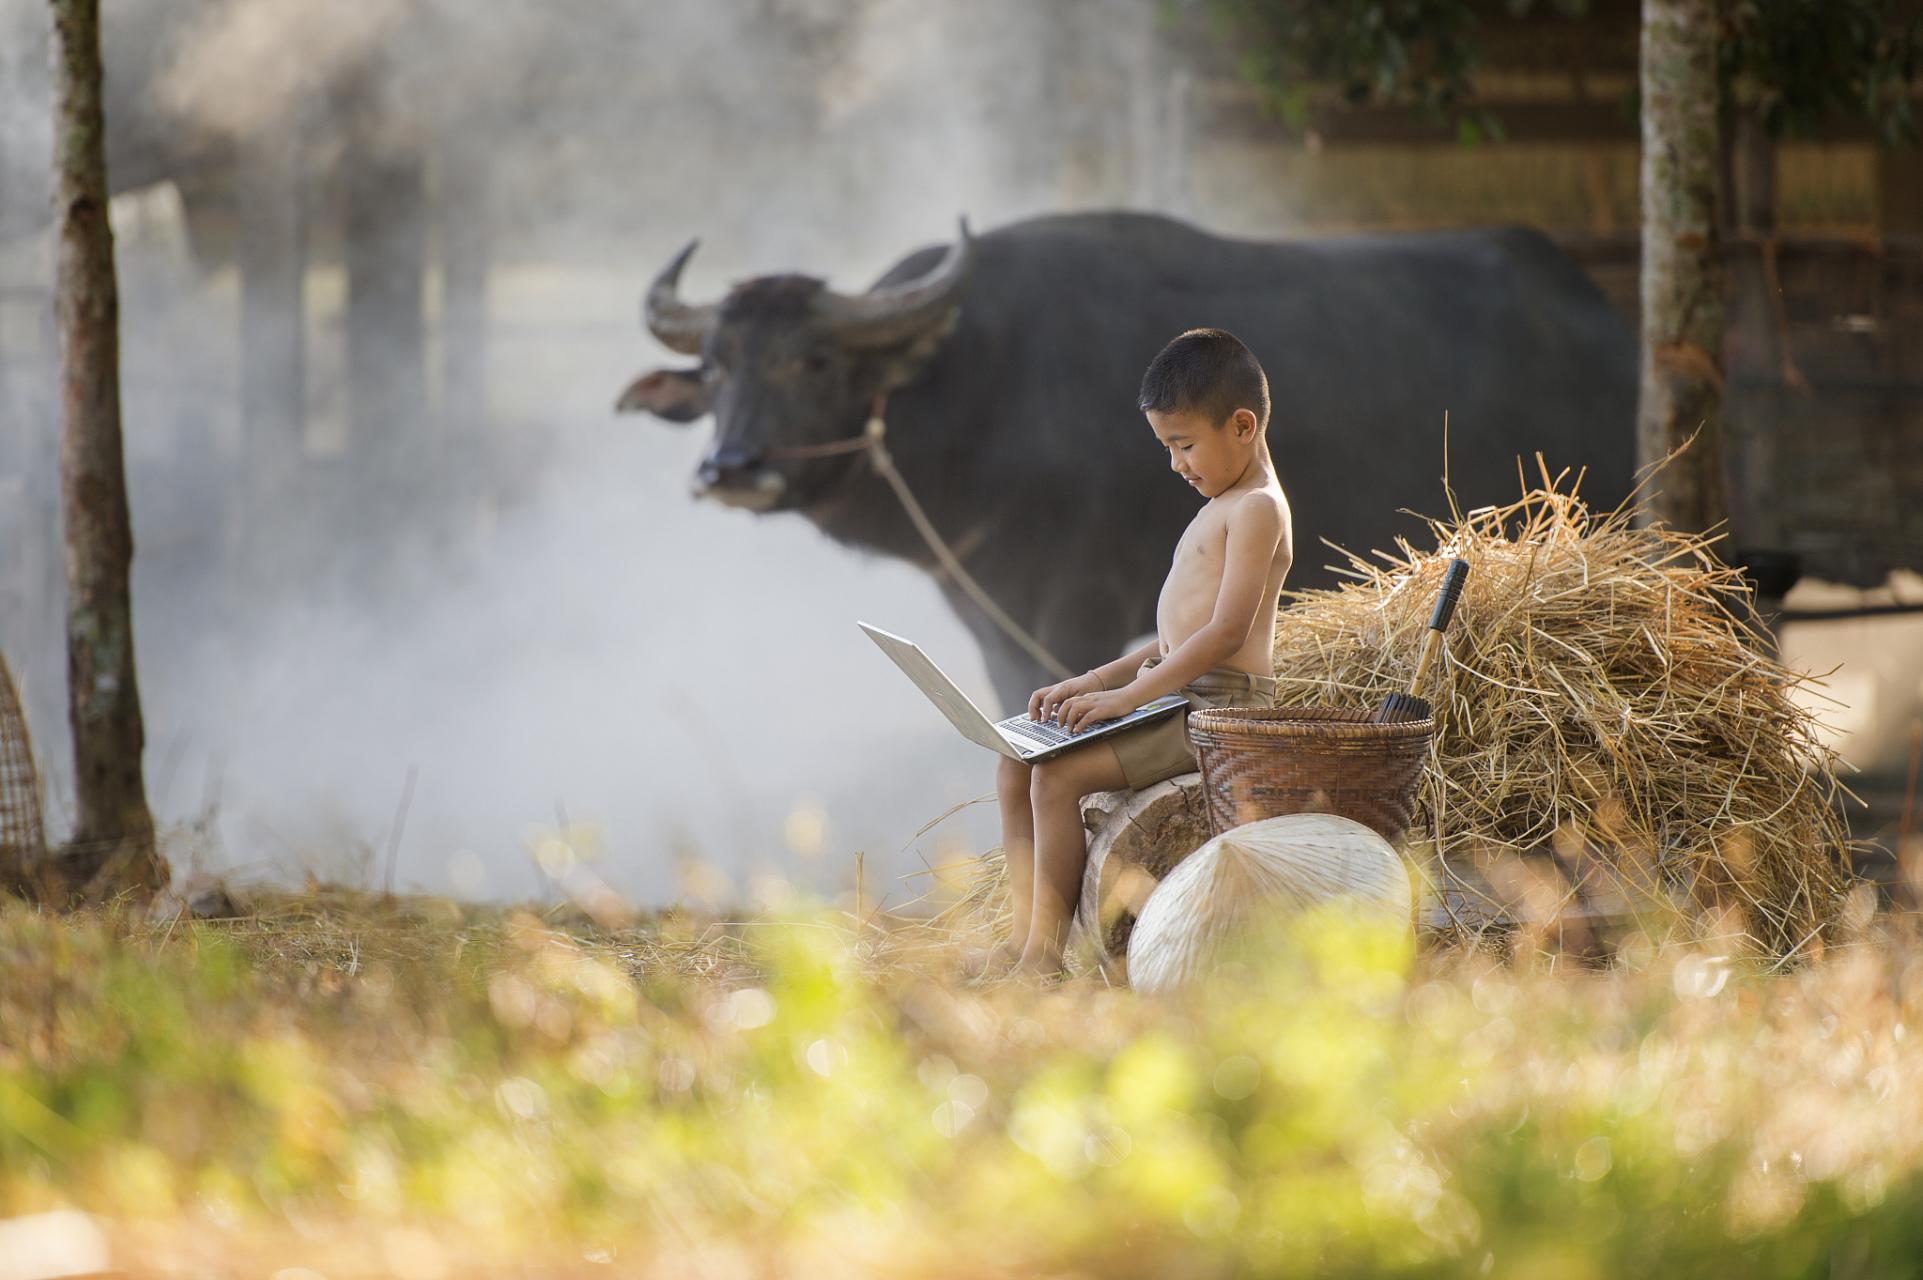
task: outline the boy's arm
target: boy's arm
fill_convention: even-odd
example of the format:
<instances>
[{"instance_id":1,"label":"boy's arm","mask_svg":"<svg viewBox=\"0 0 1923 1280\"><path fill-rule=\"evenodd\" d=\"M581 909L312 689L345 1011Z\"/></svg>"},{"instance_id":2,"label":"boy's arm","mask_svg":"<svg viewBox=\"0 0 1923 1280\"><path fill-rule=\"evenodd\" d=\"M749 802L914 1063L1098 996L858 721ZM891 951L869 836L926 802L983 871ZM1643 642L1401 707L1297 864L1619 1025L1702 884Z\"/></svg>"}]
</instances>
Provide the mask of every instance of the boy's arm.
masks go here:
<instances>
[{"instance_id":1,"label":"boy's arm","mask_svg":"<svg viewBox=\"0 0 1923 1280\"><path fill-rule=\"evenodd\" d=\"M1118 690L1125 687L1135 679L1143 663L1160 655L1160 638L1152 638L1137 650L1126 654L1116 660L1093 669L1093 673L1099 678L1105 690Z\"/></svg>"},{"instance_id":2,"label":"boy's arm","mask_svg":"<svg viewBox=\"0 0 1923 1280\"><path fill-rule=\"evenodd\" d=\"M1160 647L1159 639L1152 639L1137 650L1095 668L1080 676L1034 691L1029 702L1028 715L1030 719L1046 720L1054 717L1058 707L1072 697L1121 690L1133 680L1142 664L1150 658L1159 655Z\"/></svg>"},{"instance_id":3,"label":"boy's arm","mask_svg":"<svg viewBox=\"0 0 1923 1280\"><path fill-rule=\"evenodd\" d=\"M1108 706L1105 694L1078 701L1071 713L1069 727L1118 715L1180 688L1242 649L1263 613L1269 572L1286 527L1280 503L1268 493L1256 492L1239 501L1227 520L1223 577L1210 621L1165 657L1159 665L1114 694L1129 706L1119 712Z\"/></svg>"}]
</instances>

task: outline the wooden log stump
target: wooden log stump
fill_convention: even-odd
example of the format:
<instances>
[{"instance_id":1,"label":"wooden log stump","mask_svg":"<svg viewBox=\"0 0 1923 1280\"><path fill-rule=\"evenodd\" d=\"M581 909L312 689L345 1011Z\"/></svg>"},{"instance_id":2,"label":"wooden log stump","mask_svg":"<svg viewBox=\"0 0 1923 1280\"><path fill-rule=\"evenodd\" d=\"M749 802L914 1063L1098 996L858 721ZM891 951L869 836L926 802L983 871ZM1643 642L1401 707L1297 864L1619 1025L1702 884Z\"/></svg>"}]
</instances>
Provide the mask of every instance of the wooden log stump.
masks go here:
<instances>
[{"instance_id":1,"label":"wooden log stump","mask_svg":"<svg viewBox=\"0 0 1923 1280\"><path fill-rule=\"evenodd\" d=\"M1125 976L1129 936L1150 892L1177 865L1208 840L1209 832L1200 773L1187 773L1138 791L1115 791L1092 794L1081 802L1084 824L1090 834L1082 891L1073 925L1071 946L1080 947L1112 975Z\"/></svg>"}]
</instances>

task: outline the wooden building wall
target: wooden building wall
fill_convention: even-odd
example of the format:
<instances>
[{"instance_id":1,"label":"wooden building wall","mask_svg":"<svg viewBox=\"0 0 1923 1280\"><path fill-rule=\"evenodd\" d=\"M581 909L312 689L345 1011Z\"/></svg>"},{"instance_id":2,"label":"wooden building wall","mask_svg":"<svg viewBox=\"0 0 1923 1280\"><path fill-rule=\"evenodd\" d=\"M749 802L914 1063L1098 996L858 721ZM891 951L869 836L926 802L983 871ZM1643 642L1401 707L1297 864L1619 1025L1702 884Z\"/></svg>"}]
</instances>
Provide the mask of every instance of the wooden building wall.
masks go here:
<instances>
[{"instance_id":1,"label":"wooden building wall","mask_svg":"<svg viewBox=\"0 0 1923 1280\"><path fill-rule=\"evenodd\" d=\"M1866 122L1838 121L1816 137L1790 139L1768 149L1773 182L1764 232L1730 224L1729 448L1732 547L1794 551L1810 576L1861 586L1879 586L1891 569L1923 567L1923 151L1887 152ZM1633 106L1636 6L1628 0L1596 0L1597 22L1568 19L1541 5L1523 22L1485 14L1493 65L1477 81L1485 102L1501 120L1507 139L1464 147L1450 128L1392 107L1324 112L1302 133L1284 127L1206 32L1188 29L1175 39L1191 78L1177 113L1185 123L1180 212L1217 231L1263 238L1511 223L1539 227L1566 246L1634 326L1638 321L1639 136Z\"/></svg>"},{"instance_id":2,"label":"wooden building wall","mask_svg":"<svg viewBox=\"0 0 1923 1280\"><path fill-rule=\"evenodd\" d=\"M1795 551L1809 576L1866 587L1882 584L1892 569L1923 567L1923 236L1812 237L1783 235L1774 251L1781 309L1774 303L1762 246L1740 243L1730 248L1730 333L1726 354L1732 541L1738 546ZM1559 238L1631 321L1637 314L1637 242L1635 236L1566 235Z\"/></svg>"}]
</instances>

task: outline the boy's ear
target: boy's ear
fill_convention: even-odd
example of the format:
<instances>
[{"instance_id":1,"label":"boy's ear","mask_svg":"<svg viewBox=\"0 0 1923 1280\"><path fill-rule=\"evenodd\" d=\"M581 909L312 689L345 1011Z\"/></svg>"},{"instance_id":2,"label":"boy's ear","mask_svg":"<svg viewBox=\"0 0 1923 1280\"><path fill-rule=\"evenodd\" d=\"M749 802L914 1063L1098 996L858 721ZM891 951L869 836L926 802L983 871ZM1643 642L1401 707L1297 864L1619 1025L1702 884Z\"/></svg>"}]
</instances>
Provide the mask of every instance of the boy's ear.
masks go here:
<instances>
[{"instance_id":1,"label":"boy's ear","mask_svg":"<svg viewBox=\"0 0 1923 1280\"><path fill-rule=\"evenodd\" d=\"M1229 424L1233 429L1238 440L1253 439L1260 426L1259 421L1253 411L1246 408L1239 408L1233 413Z\"/></svg>"}]
</instances>

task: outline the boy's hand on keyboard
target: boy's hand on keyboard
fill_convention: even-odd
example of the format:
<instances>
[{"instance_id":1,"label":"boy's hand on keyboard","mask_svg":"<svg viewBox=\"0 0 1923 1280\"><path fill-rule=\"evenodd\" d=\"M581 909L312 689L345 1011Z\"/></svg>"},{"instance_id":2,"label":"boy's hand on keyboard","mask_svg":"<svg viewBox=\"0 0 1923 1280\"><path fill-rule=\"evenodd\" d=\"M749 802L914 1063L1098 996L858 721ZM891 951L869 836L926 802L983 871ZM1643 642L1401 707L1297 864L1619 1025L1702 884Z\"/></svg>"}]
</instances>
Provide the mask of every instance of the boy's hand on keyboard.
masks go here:
<instances>
[{"instance_id":1,"label":"boy's hand on keyboard","mask_svg":"<svg viewBox=\"0 0 1923 1280\"><path fill-rule=\"evenodd\" d=\"M1086 673L1035 691L1029 700L1028 719L1045 721L1057 719L1062 705L1068 700L1076 696L1101 691L1101 683L1092 673Z\"/></svg>"},{"instance_id":2,"label":"boy's hand on keyboard","mask_svg":"<svg viewBox=\"0 0 1923 1280\"><path fill-rule=\"evenodd\" d=\"M1070 733L1077 733L1100 722L1121 717L1137 709L1141 704L1124 689L1079 694L1070 698L1060 706L1059 724Z\"/></svg>"}]
</instances>

